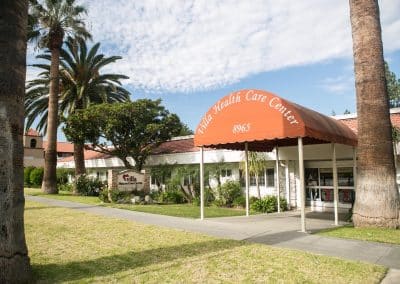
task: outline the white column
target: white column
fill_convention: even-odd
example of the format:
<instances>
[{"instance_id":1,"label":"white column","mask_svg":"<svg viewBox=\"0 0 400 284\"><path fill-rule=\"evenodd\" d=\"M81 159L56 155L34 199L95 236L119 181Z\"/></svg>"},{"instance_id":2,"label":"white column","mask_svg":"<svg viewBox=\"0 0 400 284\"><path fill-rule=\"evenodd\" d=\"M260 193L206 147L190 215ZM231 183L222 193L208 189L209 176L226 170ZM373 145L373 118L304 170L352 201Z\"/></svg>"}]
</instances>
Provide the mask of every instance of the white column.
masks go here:
<instances>
[{"instance_id":1,"label":"white column","mask_svg":"<svg viewBox=\"0 0 400 284\"><path fill-rule=\"evenodd\" d=\"M286 195L287 205L287 209L290 209L290 184L289 167L289 160L286 160L285 163L285 181Z\"/></svg>"},{"instance_id":2,"label":"white column","mask_svg":"<svg viewBox=\"0 0 400 284\"><path fill-rule=\"evenodd\" d=\"M354 190L356 190L357 176L357 151L355 146L353 146L353 176Z\"/></svg>"},{"instance_id":3,"label":"white column","mask_svg":"<svg viewBox=\"0 0 400 284\"><path fill-rule=\"evenodd\" d=\"M277 208L278 214L280 211L280 186L279 169L279 147L277 146L276 145L275 150L276 158L275 156L276 162L276 167L275 165L276 171L276 186L277 204Z\"/></svg>"},{"instance_id":4,"label":"white column","mask_svg":"<svg viewBox=\"0 0 400 284\"><path fill-rule=\"evenodd\" d=\"M246 216L249 216L249 179L248 162L248 144L246 141L245 146L245 180L246 194L245 192L246 198Z\"/></svg>"},{"instance_id":5,"label":"white column","mask_svg":"<svg viewBox=\"0 0 400 284\"><path fill-rule=\"evenodd\" d=\"M301 216L301 232L306 232L305 208L305 188L304 167L303 146L303 144L302 137L298 137L298 142L299 162L299 166L300 186L300 196Z\"/></svg>"},{"instance_id":6,"label":"white column","mask_svg":"<svg viewBox=\"0 0 400 284\"><path fill-rule=\"evenodd\" d=\"M201 214L200 219L203 220L204 220L204 151L202 146L200 149L200 206Z\"/></svg>"},{"instance_id":7,"label":"white column","mask_svg":"<svg viewBox=\"0 0 400 284\"><path fill-rule=\"evenodd\" d=\"M332 159L333 177L334 197L334 214L335 224L336 226L339 224L338 219L338 179L337 172L336 153L336 144L334 143L332 143Z\"/></svg>"},{"instance_id":8,"label":"white column","mask_svg":"<svg viewBox=\"0 0 400 284\"><path fill-rule=\"evenodd\" d=\"M353 198L355 198L356 189L357 183L357 149L354 145L353 148L353 177L354 191ZM354 205L354 201L353 199L353 203Z\"/></svg>"}]
</instances>

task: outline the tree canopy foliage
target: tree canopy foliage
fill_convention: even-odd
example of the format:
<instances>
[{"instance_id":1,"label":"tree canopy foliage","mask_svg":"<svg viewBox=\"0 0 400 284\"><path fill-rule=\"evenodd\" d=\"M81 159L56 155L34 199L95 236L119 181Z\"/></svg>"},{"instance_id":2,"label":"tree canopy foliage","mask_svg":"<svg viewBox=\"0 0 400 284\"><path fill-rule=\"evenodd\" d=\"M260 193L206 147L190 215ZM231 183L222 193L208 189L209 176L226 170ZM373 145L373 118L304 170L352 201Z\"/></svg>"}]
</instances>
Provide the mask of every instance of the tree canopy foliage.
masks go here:
<instances>
[{"instance_id":1,"label":"tree canopy foliage","mask_svg":"<svg viewBox=\"0 0 400 284\"><path fill-rule=\"evenodd\" d=\"M182 128L182 124L179 118L176 114L172 114L161 105L161 100L140 99L133 102L110 104L103 104L92 106L84 110L78 110L67 118L63 129L67 139L75 143L88 143L87 148L100 152L116 156L121 159L127 168L134 168L139 171L142 169L146 159L155 148L165 141L179 134ZM130 164L129 157L133 159L135 165Z\"/></svg>"},{"instance_id":2,"label":"tree canopy foliage","mask_svg":"<svg viewBox=\"0 0 400 284\"><path fill-rule=\"evenodd\" d=\"M385 62L385 72L386 82L388 93L389 98L391 106L392 107L399 107L400 105L400 79L397 79L395 73L391 71L387 62Z\"/></svg>"}]
</instances>

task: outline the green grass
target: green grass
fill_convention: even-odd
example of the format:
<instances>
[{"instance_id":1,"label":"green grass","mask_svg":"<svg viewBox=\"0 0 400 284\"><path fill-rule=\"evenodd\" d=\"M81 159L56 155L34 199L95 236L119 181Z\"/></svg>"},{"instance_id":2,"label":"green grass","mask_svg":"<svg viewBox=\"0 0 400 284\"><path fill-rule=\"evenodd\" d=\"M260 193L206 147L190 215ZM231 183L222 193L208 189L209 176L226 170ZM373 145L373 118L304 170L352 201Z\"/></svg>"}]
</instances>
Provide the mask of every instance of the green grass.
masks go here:
<instances>
[{"instance_id":1,"label":"green grass","mask_svg":"<svg viewBox=\"0 0 400 284\"><path fill-rule=\"evenodd\" d=\"M111 283L234 283L278 283L379 283L387 271L384 267L358 262L349 261L297 251L238 241L214 238L198 234L140 224L123 220L103 217L70 209L49 207L40 203L26 202L25 227L28 247L35 278L41 283L90 283L94 282Z\"/></svg>"},{"instance_id":2,"label":"green grass","mask_svg":"<svg viewBox=\"0 0 400 284\"><path fill-rule=\"evenodd\" d=\"M98 197L90 197L73 195L69 192L65 192L61 191L59 194L51 195L43 193L40 189L30 188L25 188L25 194L50 198L54 199L78 202L86 204L94 205L107 206L111 207L156 214L180 217L195 218L200 218L200 207L190 204L179 204L157 205L156 204L150 205L115 204L105 203L101 202ZM245 215L245 210L241 209L237 209L213 207L205 207L205 217L208 218L217 217L240 216Z\"/></svg>"},{"instance_id":3,"label":"green grass","mask_svg":"<svg viewBox=\"0 0 400 284\"><path fill-rule=\"evenodd\" d=\"M346 226L342 227L323 230L317 233L320 235L334 237L352 239L360 240L377 242L395 244L400 245L400 230L391 229L375 228L355 228L351 226Z\"/></svg>"}]
</instances>

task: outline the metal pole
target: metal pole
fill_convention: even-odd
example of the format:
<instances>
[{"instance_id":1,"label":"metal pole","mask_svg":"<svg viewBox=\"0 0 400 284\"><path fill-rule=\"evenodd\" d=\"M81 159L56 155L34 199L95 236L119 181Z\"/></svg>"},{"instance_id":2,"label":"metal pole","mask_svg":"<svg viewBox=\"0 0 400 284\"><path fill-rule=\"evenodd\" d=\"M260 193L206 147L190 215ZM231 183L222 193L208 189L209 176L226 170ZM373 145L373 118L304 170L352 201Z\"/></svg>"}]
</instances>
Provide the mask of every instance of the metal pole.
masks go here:
<instances>
[{"instance_id":1,"label":"metal pole","mask_svg":"<svg viewBox=\"0 0 400 284\"><path fill-rule=\"evenodd\" d=\"M201 214L200 219L203 220L204 220L204 151L202 146L200 149L200 206Z\"/></svg>"},{"instance_id":2,"label":"metal pole","mask_svg":"<svg viewBox=\"0 0 400 284\"><path fill-rule=\"evenodd\" d=\"M337 227L339 223L338 220L338 179L337 172L336 153L336 144L334 143L332 143L332 158L333 176L334 196L334 214L335 224Z\"/></svg>"},{"instance_id":3,"label":"metal pole","mask_svg":"<svg viewBox=\"0 0 400 284\"><path fill-rule=\"evenodd\" d=\"M355 146L353 146L353 181L354 191L352 195L353 201L352 199L352 204L354 207L354 201L356 191L357 181L357 150Z\"/></svg>"},{"instance_id":4,"label":"metal pole","mask_svg":"<svg viewBox=\"0 0 400 284\"><path fill-rule=\"evenodd\" d=\"M356 189L357 177L357 150L355 146L353 148L353 176L354 190Z\"/></svg>"},{"instance_id":5,"label":"metal pole","mask_svg":"<svg viewBox=\"0 0 400 284\"><path fill-rule=\"evenodd\" d=\"M289 168L289 160L286 160L285 165L285 181L286 195L287 205L287 209L290 209L290 185Z\"/></svg>"},{"instance_id":6,"label":"metal pole","mask_svg":"<svg viewBox=\"0 0 400 284\"><path fill-rule=\"evenodd\" d=\"M275 147L276 161L276 185L277 203L277 208L278 214L280 211L280 186L279 169L279 147L277 146Z\"/></svg>"},{"instance_id":7,"label":"metal pole","mask_svg":"<svg viewBox=\"0 0 400 284\"><path fill-rule=\"evenodd\" d=\"M248 162L248 144L246 141L245 146L245 176L246 198L246 216L249 216L249 179Z\"/></svg>"},{"instance_id":8,"label":"metal pole","mask_svg":"<svg viewBox=\"0 0 400 284\"><path fill-rule=\"evenodd\" d=\"M305 188L304 167L303 146L303 144L302 137L298 137L298 143L299 161L299 165L300 185L300 196L301 216L301 232L306 232L305 208Z\"/></svg>"}]
</instances>

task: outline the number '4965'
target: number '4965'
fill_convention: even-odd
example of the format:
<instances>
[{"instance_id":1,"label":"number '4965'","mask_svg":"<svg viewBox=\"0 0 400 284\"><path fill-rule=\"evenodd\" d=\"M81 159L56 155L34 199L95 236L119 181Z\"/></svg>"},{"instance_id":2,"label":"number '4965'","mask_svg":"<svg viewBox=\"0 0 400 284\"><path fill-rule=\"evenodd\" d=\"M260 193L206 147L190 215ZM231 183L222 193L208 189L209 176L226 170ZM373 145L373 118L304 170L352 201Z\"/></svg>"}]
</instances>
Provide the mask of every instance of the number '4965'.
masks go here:
<instances>
[{"instance_id":1,"label":"number '4965'","mask_svg":"<svg viewBox=\"0 0 400 284\"><path fill-rule=\"evenodd\" d=\"M237 124L233 125L232 131L234 134L241 133L245 133L249 131L250 129L250 123L246 123L242 124Z\"/></svg>"}]
</instances>

